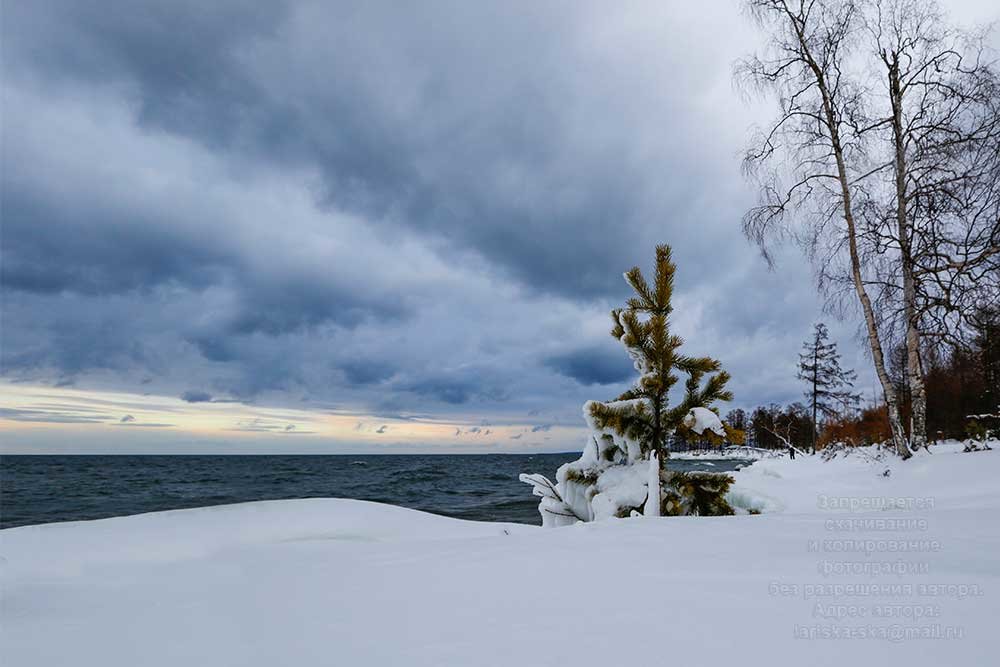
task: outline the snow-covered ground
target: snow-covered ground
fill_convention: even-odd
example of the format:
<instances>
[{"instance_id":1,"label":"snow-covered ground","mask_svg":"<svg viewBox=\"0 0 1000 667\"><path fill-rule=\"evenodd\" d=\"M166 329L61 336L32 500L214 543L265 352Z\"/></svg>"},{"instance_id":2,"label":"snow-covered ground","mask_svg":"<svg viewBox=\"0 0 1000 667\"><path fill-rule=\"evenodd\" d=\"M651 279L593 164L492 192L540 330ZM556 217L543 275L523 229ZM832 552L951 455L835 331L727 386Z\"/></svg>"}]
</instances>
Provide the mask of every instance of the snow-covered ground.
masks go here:
<instances>
[{"instance_id":1,"label":"snow-covered ground","mask_svg":"<svg viewBox=\"0 0 1000 667\"><path fill-rule=\"evenodd\" d=\"M995 664L1000 647L1000 450L964 454L944 445L907 463L872 461L857 455L824 463L816 457L761 461L737 473L733 501L766 513L728 517L637 518L546 529L520 525L465 522L384 505L348 500L304 500L264 502L0 531L2 578L0 663L8 667L52 665L345 665L560 665L838 665L977 666Z\"/></svg>"}]
</instances>

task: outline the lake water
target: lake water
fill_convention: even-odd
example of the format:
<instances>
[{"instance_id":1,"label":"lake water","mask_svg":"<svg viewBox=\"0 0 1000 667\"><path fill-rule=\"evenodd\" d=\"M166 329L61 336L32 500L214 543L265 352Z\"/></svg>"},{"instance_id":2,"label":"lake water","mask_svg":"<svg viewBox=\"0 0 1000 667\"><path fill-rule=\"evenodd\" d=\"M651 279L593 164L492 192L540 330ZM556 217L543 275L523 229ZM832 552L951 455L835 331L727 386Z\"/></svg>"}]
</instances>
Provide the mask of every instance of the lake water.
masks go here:
<instances>
[{"instance_id":1,"label":"lake water","mask_svg":"<svg viewBox=\"0 0 1000 667\"><path fill-rule=\"evenodd\" d=\"M531 487L518 481L521 472L540 472L552 478L558 466L580 454L482 455L164 456L0 456L0 528L60 521L94 519L156 511L261 500L320 497L352 498L388 503L464 519L541 524L537 499L531 495ZM746 463L738 461L674 461L670 467L683 470L729 471Z\"/></svg>"}]
</instances>

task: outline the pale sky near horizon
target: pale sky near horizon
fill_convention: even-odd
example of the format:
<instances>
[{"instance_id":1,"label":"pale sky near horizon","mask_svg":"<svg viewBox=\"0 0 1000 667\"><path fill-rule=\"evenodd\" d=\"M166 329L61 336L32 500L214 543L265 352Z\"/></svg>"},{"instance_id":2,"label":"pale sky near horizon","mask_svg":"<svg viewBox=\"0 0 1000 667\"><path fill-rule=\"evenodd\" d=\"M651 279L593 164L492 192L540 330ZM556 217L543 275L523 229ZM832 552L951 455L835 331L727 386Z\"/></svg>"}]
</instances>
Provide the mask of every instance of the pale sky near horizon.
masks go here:
<instances>
[{"instance_id":1,"label":"pale sky near horizon","mask_svg":"<svg viewBox=\"0 0 1000 667\"><path fill-rule=\"evenodd\" d=\"M656 243L671 243L679 269L673 323L690 353L716 356L733 376L734 408L802 400L794 369L799 349L815 321L826 320L869 397L874 383L851 317L840 323L822 312L805 259L794 249L783 250L772 273L740 233L740 218L754 196L740 174L739 154L753 121L766 119L770 105L746 100L732 86L732 63L761 43L736 3L564 2L129 2L6 2L2 25L3 114L0 339L0 453L470 452L569 451L582 447L582 402L617 396L632 377L631 363L609 333L608 311L628 295L621 273L636 263L649 272ZM984 0L941 2L955 20L965 25L1000 20L1000 8Z\"/></svg>"}]
</instances>

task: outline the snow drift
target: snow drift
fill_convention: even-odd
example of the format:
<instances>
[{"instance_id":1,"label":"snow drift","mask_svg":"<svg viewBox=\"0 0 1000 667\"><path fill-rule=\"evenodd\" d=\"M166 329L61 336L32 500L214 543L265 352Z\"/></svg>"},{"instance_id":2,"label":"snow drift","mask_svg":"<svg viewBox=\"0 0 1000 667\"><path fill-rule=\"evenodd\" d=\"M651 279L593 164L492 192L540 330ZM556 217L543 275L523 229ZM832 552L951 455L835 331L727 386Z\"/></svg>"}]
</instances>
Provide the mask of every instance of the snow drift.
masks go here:
<instances>
[{"instance_id":1,"label":"snow drift","mask_svg":"<svg viewBox=\"0 0 1000 667\"><path fill-rule=\"evenodd\" d=\"M974 666L993 664L1000 646L994 623L1000 610L1000 521L1000 450L962 454L958 448L935 448L907 463L873 461L854 455L825 463L814 457L759 462L738 473L732 491L775 512L758 516L647 518L580 524L555 531L520 525L465 522L379 504L345 500L299 500L256 503L0 530L2 585L0 659L11 667L65 665L171 667L202 664L272 667L276 665L593 666L676 663L733 665ZM897 563L927 566L905 574L833 574L830 563ZM811 541L874 540L872 553L810 550ZM935 541L940 549L905 553L878 551L879 540ZM856 520L892 520L910 532L830 530ZM601 629L627 627L623 642ZM901 586L913 587L912 596L893 592ZM857 638L868 627L872 637Z\"/></svg>"}]
</instances>

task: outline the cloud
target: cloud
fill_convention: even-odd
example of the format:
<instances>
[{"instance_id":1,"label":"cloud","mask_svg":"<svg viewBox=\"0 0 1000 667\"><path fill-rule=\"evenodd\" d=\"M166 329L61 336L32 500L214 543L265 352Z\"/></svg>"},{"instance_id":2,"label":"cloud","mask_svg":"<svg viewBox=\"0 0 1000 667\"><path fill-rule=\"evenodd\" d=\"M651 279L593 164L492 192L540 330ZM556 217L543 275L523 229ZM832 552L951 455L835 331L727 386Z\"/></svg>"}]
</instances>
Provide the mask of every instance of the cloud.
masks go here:
<instances>
[{"instance_id":1,"label":"cloud","mask_svg":"<svg viewBox=\"0 0 1000 667\"><path fill-rule=\"evenodd\" d=\"M87 401L77 399L72 401L62 402L36 401L24 407L0 407L0 420L48 424L75 424L82 425L105 424L117 426L161 428L173 427L173 424L158 422L139 422L134 415L126 414L119 419L115 419L110 410L122 405L109 402L103 403L110 409L106 410L101 407L87 407ZM35 398L40 398L36 393Z\"/></svg>"},{"instance_id":2,"label":"cloud","mask_svg":"<svg viewBox=\"0 0 1000 667\"><path fill-rule=\"evenodd\" d=\"M423 398L428 398L445 404L458 405L474 400L504 401L505 396L504 391L498 387L491 386L493 378L491 372L479 373L472 369L464 369L448 373L430 372L418 378L403 380L395 385L398 389Z\"/></svg>"},{"instance_id":3,"label":"cloud","mask_svg":"<svg viewBox=\"0 0 1000 667\"><path fill-rule=\"evenodd\" d=\"M93 415L66 413L56 411L0 407L0 419L23 422L33 422L63 424L83 424L106 423L106 417Z\"/></svg>"},{"instance_id":4,"label":"cloud","mask_svg":"<svg viewBox=\"0 0 1000 667\"><path fill-rule=\"evenodd\" d=\"M590 347L552 356L545 360L545 365L563 375L571 378L584 385L603 385L620 383L635 376L635 371L625 351L612 344Z\"/></svg>"},{"instance_id":5,"label":"cloud","mask_svg":"<svg viewBox=\"0 0 1000 667\"><path fill-rule=\"evenodd\" d=\"M11 66L16 76L93 87L97 83L137 90L135 119L141 126L182 137L216 152L320 170L323 202L383 224L404 226L461 250L472 250L527 286L578 296L618 294L622 288L606 279L642 255L623 243L608 243L605 220L614 219L618 235L652 241L648 217L666 196L676 216L702 212L685 186L701 176L708 153L683 130L704 122L693 102L708 94L712 80L696 73L707 66L728 76L729 61L663 38L663 29L690 29L696 21L717 30L721 20L740 26L738 15L703 18L696 12L656 12L639 20L611 22L600 4L581 4L571 16L553 7L526 13L513 6L484 11L466 6L398 8L376 3L355 7L347 21L338 7L294 2L263 10L230 5L208 14L194 4L176 3L169 10L140 3L120 4L114 13L73 3L64 11L19 6L6 20L14 27ZM180 254L168 245L148 270L134 263L137 279L174 269L173 260L203 266L221 258L216 246L191 244ZM661 171L678 152L701 161L669 170L669 189ZM595 52L594 32L622 46ZM676 132L661 132L663 110L671 110ZM553 31L570 36L559 51L549 48ZM677 67L649 68L643 60L652 57ZM631 72L631 77L593 76L600 70ZM388 44L367 39L370 34L393 34ZM671 97L663 92L683 85L683 96ZM189 48L194 35L204 39L203 47ZM37 42L51 45L42 53L30 47ZM253 326L281 326L266 320ZM429 23L435 30L411 29Z\"/></svg>"},{"instance_id":6,"label":"cloud","mask_svg":"<svg viewBox=\"0 0 1000 667\"><path fill-rule=\"evenodd\" d=\"M401 7L388 3L234 2L181 2L15 3L4 9L4 121L19 131L5 135L1 178L4 238L0 261L4 339L0 362L5 379L123 389L205 403L223 396L260 405L340 405L368 415L432 416L453 423L543 415L555 424L578 424L583 400L610 397L634 372L625 354L607 336L608 314L628 293L620 274L635 263L649 271L655 242L671 242L679 265L673 325L688 340L685 351L722 357L740 404L796 398L800 390L788 366L818 310L806 267L795 256L770 275L740 234L738 220L751 199L734 158L758 109L736 103L730 85L730 62L755 45L754 32L734 8L655 3L626 12L602 2L578 2L570 14L560 7L464 3Z\"/></svg>"},{"instance_id":7,"label":"cloud","mask_svg":"<svg viewBox=\"0 0 1000 667\"><path fill-rule=\"evenodd\" d=\"M531 433L546 432L550 431L552 427L552 424L545 424L541 425L536 425L531 428Z\"/></svg>"},{"instance_id":8,"label":"cloud","mask_svg":"<svg viewBox=\"0 0 1000 667\"><path fill-rule=\"evenodd\" d=\"M240 420L229 430L238 431L264 433L270 433L294 435L301 434L312 434L316 432L298 428L295 424L282 423L276 420L262 417L254 417Z\"/></svg>"},{"instance_id":9,"label":"cloud","mask_svg":"<svg viewBox=\"0 0 1000 667\"><path fill-rule=\"evenodd\" d=\"M211 394L207 392L199 390L188 390L181 395L181 399L189 403L195 403L212 402L213 398Z\"/></svg>"},{"instance_id":10,"label":"cloud","mask_svg":"<svg viewBox=\"0 0 1000 667\"><path fill-rule=\"evenodd\" d=\"M395 368L389 363L378 360L357 360L353 359L342 362L338 367L344 374L348 382L353 385L365 385L376 384L388 379L395 373Z\"/></svg>"},{"instance_id":11,"label":"cloud","mask_svg":"<svg viewBox=\"0 0 1000 667\"><path fill-rule=\"evenodd\" d=\"M114 425L116 426L123 427L146 428L171 428L175 426L175 424L159 422L120 422Z\"/></svg>"}]
</instances>

